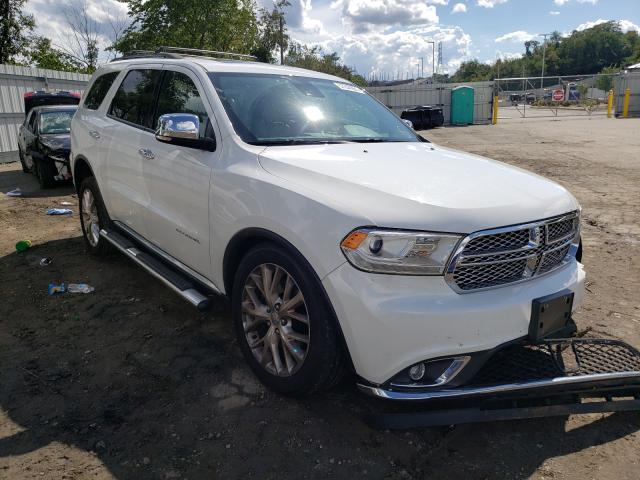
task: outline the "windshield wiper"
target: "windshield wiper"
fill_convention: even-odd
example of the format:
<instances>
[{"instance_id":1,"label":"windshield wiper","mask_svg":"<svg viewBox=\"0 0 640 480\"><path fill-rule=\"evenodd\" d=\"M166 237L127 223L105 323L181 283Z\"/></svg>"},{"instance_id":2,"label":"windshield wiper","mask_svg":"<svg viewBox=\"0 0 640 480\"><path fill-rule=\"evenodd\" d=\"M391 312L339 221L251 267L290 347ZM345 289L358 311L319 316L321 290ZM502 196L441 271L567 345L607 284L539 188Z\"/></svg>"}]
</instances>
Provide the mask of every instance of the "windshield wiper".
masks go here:
<instances>
[{"instance_id":1,"label":"windshield wiper","mask_svg":"<svg viewBox=\"0 0 640 480\"><path fill-rule=\"evenodd\" d=\"M258 141L254 142L250 142L250 144L260 146L275 146L298 145L312 145L352 143L352 140L335 140L325 139L321 140L299 139L284 139L282 140Z\"/></svg>"},{"instance_id":2,"label":"windshield wiper","mask_svg":"<svg viewBox=\"0 0 640 480\"><path fill-rule=\"evenodd\" d=\"M371 138L354 138L350 139L351 142L360 143L380 143L387 142L391 143L392 142L396 143L403 142L407 142L410 140L397 140L385 138L369 137Z\"/></svg>"}]
</instances>

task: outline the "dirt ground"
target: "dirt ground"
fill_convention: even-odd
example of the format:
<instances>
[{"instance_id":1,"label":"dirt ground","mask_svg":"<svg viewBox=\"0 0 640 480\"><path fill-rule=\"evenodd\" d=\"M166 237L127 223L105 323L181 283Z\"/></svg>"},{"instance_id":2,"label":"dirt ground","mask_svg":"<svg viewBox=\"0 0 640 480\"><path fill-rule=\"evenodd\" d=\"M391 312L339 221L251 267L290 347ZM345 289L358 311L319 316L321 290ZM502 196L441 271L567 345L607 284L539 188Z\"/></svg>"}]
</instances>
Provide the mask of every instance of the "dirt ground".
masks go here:
<instances>
[{"instance_id":1,"label":"dirt ground","mask_svg":"<svg viewBox=\"0 0 640 480\"><path fill-rule=\"evenodd\" d=\"M70 186L44 191L16 163L0 166L0 192L20 186L25 194L17 199L0 195L0 479L90 479L351 478L408 479L501 478L637 479L640 459L639 414L589 415L391 432L370 430L360 418L371 405L355 389L351 378L330 393L303 400L290 400L269 392L253 379L233 338L228 302L218 299L211 313L201 314L119 254L100 261L86 255L80 234L76 199ZM582 204L588 291L585 307L575 316L580 328L596 335L623 339L640 348L640 136L640 120L609 120L602 118L503 120L499 125L438 129L424 134L435 142L503 160L557 180L573 192ZM96 288L94 293L51 297L46 293L49 282L87 282ZM47 217L44 210L71 201L74 214L64 217ZM15 253L14 244L18 239L30 239L34 246L25 253ZM50 266L39 266L41 257L52 258Z\"/></svg>"}]
</instances>

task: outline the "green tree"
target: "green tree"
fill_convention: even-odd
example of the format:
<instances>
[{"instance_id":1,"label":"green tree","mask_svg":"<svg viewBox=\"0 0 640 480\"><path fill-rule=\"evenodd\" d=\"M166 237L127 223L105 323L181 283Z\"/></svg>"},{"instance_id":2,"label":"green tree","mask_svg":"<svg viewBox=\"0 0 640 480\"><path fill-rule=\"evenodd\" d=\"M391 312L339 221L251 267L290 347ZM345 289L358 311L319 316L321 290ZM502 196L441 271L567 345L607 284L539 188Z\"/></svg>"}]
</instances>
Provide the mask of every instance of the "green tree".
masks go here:
<instances>
[{"instance_id":1,"label":"green tree","mask_svg":"<svg viewBox=\"0 0 640 480\"><path fill-rule=\"evenodd\" d=\"M39 68L67 71L83 71L85 67L72 57L72 56L53 47L50 39L41 36L37 36L32 39L31 45L27 56L30 64Z\"/></svg>"},{"instance_id":2,"label":"green tree","mask_svg":"<svg viewBox=\"0 0 640 480\"><path fill-rule=\"evenodd\" d=\"M479 81L490 80L492 69L490 65L481 62L477 60L470 60L472 61L463 62L455 73L451 78L451 82L462 82ZM503 72L501 70L501 76L505 76Z\"/></svg>"},{"instance_id":3,"label":"green tree","mask_svg":"<svg viewBox=\"0 0 640 480\"><path fill-rule=\"evenodd\" d=\"M168 0L123 0L127 5L133 21L120 38L114 43L113 48L120 53L135 50L153 50L162 45L243 53L250 53L256 46L259 32L254 3L250 0L192 0L188 1Z\"/></svg>"},{"instance_id":4,"label":"green tree","mask_svg":"<svg viewBox=\"0 0 640 480\"><path fill-rule=\"evenodd\" d=\"M605 67L600 73L604 75L596 77L595 84L596 88L606 91L613 89L614 79L613 74L619 73L620 69L615 67Z\"/></svg>"},{"instance_id":5,"label":"green tree","mask_svg":"<svg viewBox=\"0 0 640 480\"><path fill-rule=\"evenodd\" d=\"M23 53L29 42L29 37L35 26L35 21L32 15L27 15L21 12L26 0L2 0L0 7L0 63L12 63L16 61L16 57Z\"/></svg>"},{"instance_id":6,"label":"green tree","mask_svg":"<svg viewBox=\"0 0 640 480\"><path fill-rule=\"evenodd\" d=\"M553 32L547 39L545 57L545 77L600 73L605 69L609 72L617 72L621 68L640 61L640 38L635 31L623 33L618 22L610 21L582 31L574 31L569 37L564 37L558 32ZM487 80L498 78L498 67L500 78L528 76L538 76L541 72L544 45L536 41L526 41L524 45L525 52L521 57L507 60L500 59L491 66L475 60L463 62L457 72L451 77L451 81L461 82ZM603 76L602 82L608 82Z\"/></svg>"},{"instance_id":7,"label":"green tree","mask_svg":"<svg viewBox=\"0 0 640 480\"><path fill-rule=\"evenodd\" d=\"M341 63L339 57L336 52L328 53L324 53L320 47L316 46L311 47L293 42L290 45L285 60L286 65L317 71L344 78L360 86L367 86L366 80L353 69Z\"/></svg>"},{"instance_id":8,"label":"green tree","mask_svg":"<svg viewBox=\"0 0 640 480\"><path fill-rule=\"evenodd\" d=\"M259 61L274 63L276 59L274 55L277 49L281 49L286 50L289 43L289 35L287 34L286 25L284 14L284 8L290 6L289 0L279 0L270 11L264 8L259 9L258 28L258 35L256 43L251 53L257 57Z\"/></svg>"}]
</instances>

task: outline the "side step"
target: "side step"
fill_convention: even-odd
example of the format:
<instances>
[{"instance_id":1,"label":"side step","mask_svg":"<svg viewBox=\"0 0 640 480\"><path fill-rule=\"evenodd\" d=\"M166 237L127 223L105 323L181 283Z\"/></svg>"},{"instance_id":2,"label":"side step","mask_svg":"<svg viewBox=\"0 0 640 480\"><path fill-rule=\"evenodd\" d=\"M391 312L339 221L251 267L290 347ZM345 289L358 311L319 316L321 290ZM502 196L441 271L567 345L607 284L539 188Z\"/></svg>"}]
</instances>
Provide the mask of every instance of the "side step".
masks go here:
<instances>
[{"instance_id":1,"label":"side step","mask_svg":"<svg viewBox=\"0 0 640 480\"><path fill-rule=\"evenodd\" d=\"M111 230L102 229L99 235L152 275L157 278L201 311L208 309L210 305L210 300L199 291L196 284L186 276L167 266L167 265L150 254L139 249L134 242L121 234Z\"/></svg>"}]
</instances>

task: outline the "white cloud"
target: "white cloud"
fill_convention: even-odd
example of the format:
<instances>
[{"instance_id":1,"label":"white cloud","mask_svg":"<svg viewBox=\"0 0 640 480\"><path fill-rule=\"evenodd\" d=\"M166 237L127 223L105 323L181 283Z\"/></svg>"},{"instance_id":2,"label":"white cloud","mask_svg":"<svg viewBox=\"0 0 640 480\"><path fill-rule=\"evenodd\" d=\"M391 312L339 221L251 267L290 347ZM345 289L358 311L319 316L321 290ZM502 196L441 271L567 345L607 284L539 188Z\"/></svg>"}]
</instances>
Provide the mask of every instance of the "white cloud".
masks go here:
<instances>
[{"instance_id":1,"label":"white cloud","mask_svg":"<svg viewBox=\"0 0 640 480\"><path fill-rule=\"evenodd\" d=\"M623 32L626 32L634 30L640 33L640 26L636 24L635 24L629 20L621 20L618 22Z\"/></svg>"},{"instance_id":2,"label":"white cloud","mask_svg":"<svg viewBox=\"0 0 640 480\"><path fill-rule=\"evenodd\" d=\"M458 68L461 62L471 57L471 38L460 27L432 25L412 28L406 31L376 31L360 34L339 35L318 43L327 52L336 51L345 64L353 67L362 75L390 78L398 78L415 77L422 65L423 58L425 75L429 75L432 71L433 46L427 41L443 42L443 67L445 71L451 72ZM437 44L436 46L436 63L437 61Z\"/></svg>"},{"instance_id":3,"label":"white cloud","mask_svg":"<svg viewBox=\"0 0 640 480\"><path fill-rule=\"evenodd\" d=\"M332 4L333 8L341 7L343 18L349 22L354 32L359 33L370 31L372 26L408 25L423 24L433 24L438 23L439 19L436 12L436 7L425 2L418 2L414 0L339 0Z\"/></svg>"},{"instance_id":4,"label":"white cloud","mask_svg":"<svg viewBox=\"0 0 640 480\"><path fill-rule=\"evenodd\" d=\"M503 60L502 61L515 59L520 58L522 57L522 53L516 52L506 52L498 51L496 55L499 59Z\"/></svg>"},{"instance_id":5,"label":"white cloud","mask_svg":"<svg viewBox=\"0 0 640 480\"><path fill-rule=\"evenodd\" d=\"M507 2L507 0L477 0L477 5L481 7L488 8L492 8L496 5L502 4Z\"/></svg>"},{"instance_id":6,"label":"white cloud","mask_svg":"<svg viewBox=\"0 0 640 480\"><path fill-rule=\"evenodd\" d=\"M561 15L560 14L560 12L558 11L549 11L549 14L553 16Z\"/></svg>"},{"instance_id":7,"label":"white cloud","mask_svg":"<svg viewBox=\"0 0 640 480\"><path fill-rule=\"evenodd\" d=\"M624 19L618 21L619 26L623 32L634 31L640 32L640 27L629 20ZM594 21L582 23L574 29L578 31L582 31L607 22L612 20L599 19Z\"/></svg>"},{"instance_id":8,"label":"white cloud","mask_svg":"<svg viewBox=\"0 0 640 480\"><path fill-rule=\"evenodd\" d=\"M569 0L554 0L554 3L558 6L562 6L567 3L568 3Z\"/></svg>"},{"instance_id":9,"label":"white cloud","mask_svg":"<svg viewBox=\"0 0 640 480\"><path fill-rule=\"evenodd\" d=\"M599 2L597 1L599 0L577 0L578 3L589 3L593 5L594 5Z\"/></svg>"},{"instance_id":10,"label":"white cloud","mask_svg":"<svg viewBox=\"0 0 640 480\"><path fill-rule=\"evenodd\" d=\"M100 51L100 62L107 61L110 55L104 49L112 44L112 29L110 23L127 25L130 20L127 14L127 9L126 5L117 0L30 0L25 5L25 11L34 15L36 22L36 33L50 39L55 46L62 47L66 50L73 44L73 32L65 17L65 12L70 12L71 7L80 10L85 4L88 17L94 22Z\"/></svg>"},{"instance_id":11,"label":"white cloud","mask_svg":"<svg viewBox=\"0 0 640 480\"><path fill-rule=\"evenodd\" d=\"M467 8L465 4L463 3L457 3L453 6L452 13L463 13L467 11Z\"/></svg>"},{"instance_id":12,"label":"white cloud","mask_svg":"<svg viewBox=\"0 0 640 480\"><path fill-rule=\"evenodd\" d=\"M495 42L503 42L507 41L520 42L524 42L532 39L536 37L536 34L531 34L525 31L515 31L503 35L495 39Z\"/></svg>"}]
</instances>

